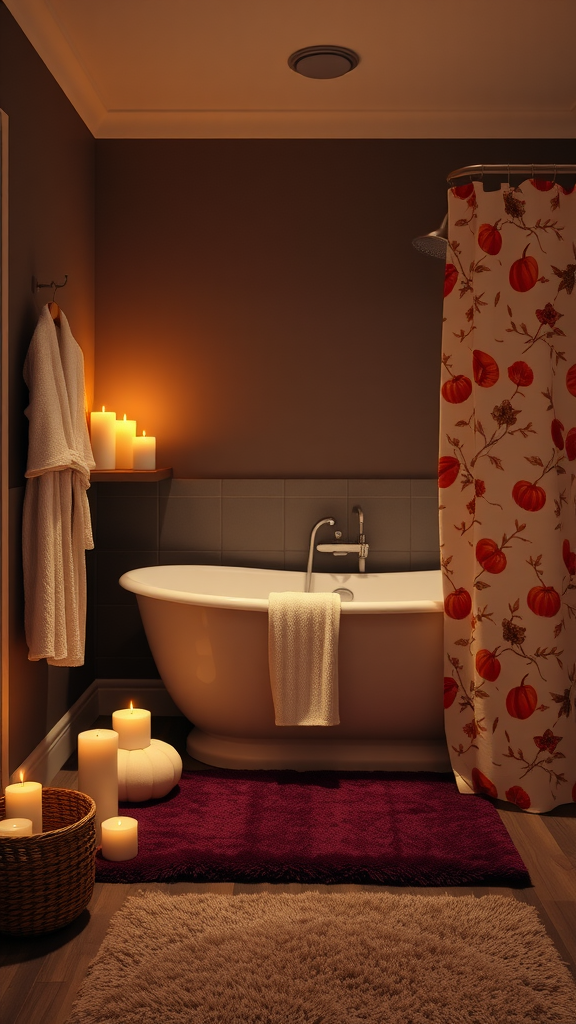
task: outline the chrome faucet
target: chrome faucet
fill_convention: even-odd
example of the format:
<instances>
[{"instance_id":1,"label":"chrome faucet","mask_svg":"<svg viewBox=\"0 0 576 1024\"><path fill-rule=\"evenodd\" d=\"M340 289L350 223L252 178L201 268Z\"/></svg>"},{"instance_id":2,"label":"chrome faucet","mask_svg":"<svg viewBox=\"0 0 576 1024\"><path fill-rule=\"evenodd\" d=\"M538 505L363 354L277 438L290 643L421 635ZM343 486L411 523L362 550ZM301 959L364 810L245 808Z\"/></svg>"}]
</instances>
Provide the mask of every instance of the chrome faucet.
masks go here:
<instances>
[{"instance_id":1,"label":"chrome faucet","mask_svg":"<svg viewBox=\"0 0 576 1024\"><path fill-rule=\"evenodd\" d=\"M365 572L365 565L369 550L364 531L364 517L363 512L360 506L354 506L353 511L357 513L359 518L359 534L358 543L354 544L341 543L329 544L321 544L317 545L317 550L323 552L329 552L336 556L346 555L350 553L358 553L359 559L359 564L358 571L361 573ZM337 533L336 536L342 536Z\"/></svg>"},{"instance_id":2,"label":"chrome faucet","mask_svg":"<svg viewBox=\"0 0 576 1024\"><path fill-rule=\"evenodd\" d=\"M310 538L308 559L306 575L305 593L310 592L312 570L314 551L314 543L317 531L321 526L326 524L334 526L336 521L332 518L324 518L315 524L312 530Z\"/></svg>"}]
</instances>

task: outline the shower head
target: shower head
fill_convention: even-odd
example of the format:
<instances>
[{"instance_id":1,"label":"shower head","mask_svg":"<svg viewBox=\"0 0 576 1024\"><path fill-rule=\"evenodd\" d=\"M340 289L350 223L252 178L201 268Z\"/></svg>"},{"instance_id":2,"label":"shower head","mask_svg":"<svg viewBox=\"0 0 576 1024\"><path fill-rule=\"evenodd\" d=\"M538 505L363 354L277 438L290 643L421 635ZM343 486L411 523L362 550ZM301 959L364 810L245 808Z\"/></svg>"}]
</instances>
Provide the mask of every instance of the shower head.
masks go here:
<instances>
[{"instance_id":1,"label":"shower head","mask_svg":"<svg viewBox=\"0 0 576 1024\"><path fill-rule=\"evenodd\" d=\"M429 255L445 260L447 251L447 228L448 216L446 214L440 227L435 231L423 236L419 236L413 239L412 243L415 248Z\"/></svg>"}]
</instances>

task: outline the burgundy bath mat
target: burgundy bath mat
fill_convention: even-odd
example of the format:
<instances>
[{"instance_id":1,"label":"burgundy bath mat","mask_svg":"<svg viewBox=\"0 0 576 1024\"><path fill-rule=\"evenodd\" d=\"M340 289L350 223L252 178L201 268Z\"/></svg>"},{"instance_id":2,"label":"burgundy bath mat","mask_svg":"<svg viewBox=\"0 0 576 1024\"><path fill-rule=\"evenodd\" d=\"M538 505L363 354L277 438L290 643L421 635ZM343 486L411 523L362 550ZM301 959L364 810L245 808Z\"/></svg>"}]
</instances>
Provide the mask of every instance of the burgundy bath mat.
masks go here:
<instances>
[{"instance_id":1,"label":"burgundy bath mat","mask_svg":"<svg viewBox=\"0 0 576 1024\"><path fill-rule=\"evenodd\" d=\"M381 884L407 886L531 885L529 874L494 806L483 797L459 794L452 775L432 773L253 771L210 769L184 773L179 785L165 799L138 804L122 804L123 812L139 820L139 852L136 858L122 862L107 862L98 851L95 877L101 882L192 881L276 882Z\"/></svg>"}]
</instances>

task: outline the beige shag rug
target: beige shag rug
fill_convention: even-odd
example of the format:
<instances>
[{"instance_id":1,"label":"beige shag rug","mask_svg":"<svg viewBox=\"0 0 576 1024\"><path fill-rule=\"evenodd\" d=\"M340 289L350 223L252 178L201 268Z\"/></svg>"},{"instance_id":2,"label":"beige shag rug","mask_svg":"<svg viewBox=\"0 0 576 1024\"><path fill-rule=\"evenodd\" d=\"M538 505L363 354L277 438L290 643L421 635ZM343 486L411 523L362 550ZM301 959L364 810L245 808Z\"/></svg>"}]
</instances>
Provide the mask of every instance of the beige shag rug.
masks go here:
<instances>
[{"instance_id":1,"label":"beige shag rug","mask_svg":"<svg viewBox=\"0 0 576 1024\"><path fill-rule=\"evenodd\" d=\"M465 897L372 893L218 895L202 894L167 895L156 892L131 896L112 920L110 929L81 989L68 1024L576 1024L576 986L531 906L503 896Z\"/></svg>"}]
</instances>

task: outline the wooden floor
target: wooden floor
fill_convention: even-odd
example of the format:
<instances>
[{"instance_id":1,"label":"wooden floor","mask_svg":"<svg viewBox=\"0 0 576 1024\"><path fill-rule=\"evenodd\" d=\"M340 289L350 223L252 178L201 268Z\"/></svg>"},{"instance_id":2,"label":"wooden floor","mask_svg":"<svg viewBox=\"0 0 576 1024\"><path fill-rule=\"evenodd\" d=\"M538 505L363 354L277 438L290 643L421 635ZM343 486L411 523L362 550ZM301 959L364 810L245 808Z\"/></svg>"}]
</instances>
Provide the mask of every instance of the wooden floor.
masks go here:
<instances>
[{"instance_id":1,"label":"wooden floor","mask_svg":"<svg viewBox=\"0 0 576 1024\"><path fill-rule=\"evenodd\" d=\"M244 892L271 891L281 892L365 890L414 893L423 896L444 892L455 896L497 893L532 904L536 907L549 934L576 978L576 805L567 805L546 815L527 814L503 803L497 809L531 875L533 887L521 890L492 887L449 888L437 889L345 885L337 886L272 885L206 884L181 883L171 884L97 884L88 910L69 927L43 937L20 939L4 936L0 938L0 1018L3 1024L64 1024L89 964L96 954L105 936L110 920L129 894L143 888L152 888L172 893L191 892L213 892L233 894ZM185 768L204 768L184 753L187 721L175 718L155 718L153 736L171 743L183 754ZM72 759L53 780L53 785L76 788L76 771ZM110 720L100 719L97 725L110 728Z\"/></svg>"}]
</instances>

